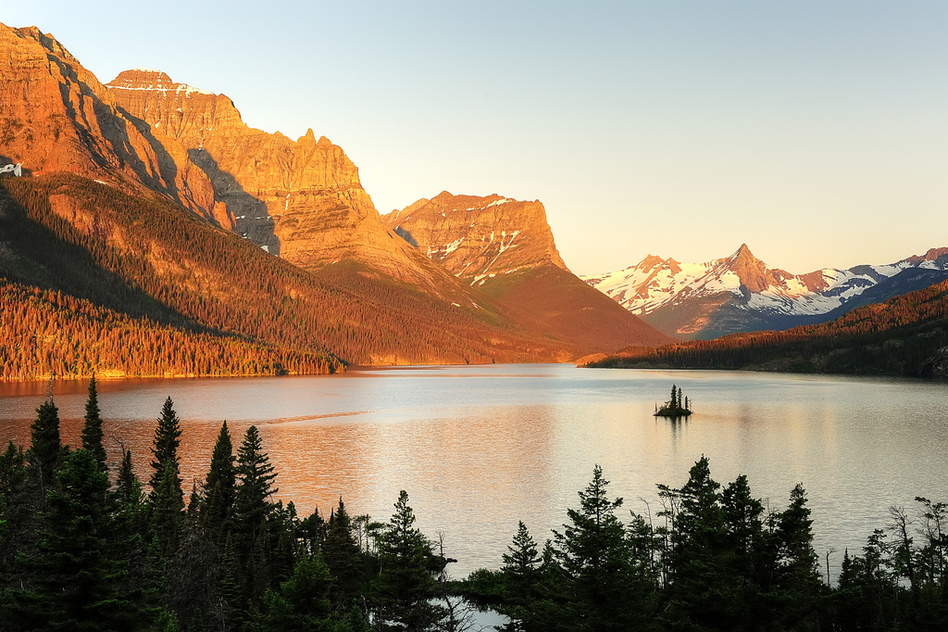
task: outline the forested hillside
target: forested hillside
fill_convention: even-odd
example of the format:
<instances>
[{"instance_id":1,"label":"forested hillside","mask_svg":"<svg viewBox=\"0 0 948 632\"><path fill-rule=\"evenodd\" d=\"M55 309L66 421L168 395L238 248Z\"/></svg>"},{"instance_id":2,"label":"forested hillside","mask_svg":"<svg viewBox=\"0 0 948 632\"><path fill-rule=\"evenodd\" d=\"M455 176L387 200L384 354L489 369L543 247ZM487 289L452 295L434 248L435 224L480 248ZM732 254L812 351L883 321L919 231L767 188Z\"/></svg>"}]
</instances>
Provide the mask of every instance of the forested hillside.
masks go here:
<instances>
[{"instance_id":1,"label":"forested hillside","mask_svg":"<svg viewBox=\"0 0 948 632\"><path fill-rule=\"evenodd\" d=\"M343 262L309 274L236 236L216 228L168 201L133 196L112 187L66 173L27 179L0 179L0 275L28 289L49 290L81 299L115 313L197 333L226 334L259 345L328 358L333 355L347 363L503 362L556 359L560 345L515 328L486 299L480 303L447 303L354 262ZM77 338L64 344L87 345Z\"/></svg>"},{"instance_id":2,"label":"forested hillside","mask_svg":"<svg viewBox=\"0 0 948 632\"><path fill-rule=\"evenodd\" d=\"M715 340L689 342L652 348L629 347L608 358L589 364L594 367L739 369L939 377L948 377L948 281L880 303L858 308L829 323L800 327L780 332L769 331L729 335Z\"/></svg>"}]
</instances>

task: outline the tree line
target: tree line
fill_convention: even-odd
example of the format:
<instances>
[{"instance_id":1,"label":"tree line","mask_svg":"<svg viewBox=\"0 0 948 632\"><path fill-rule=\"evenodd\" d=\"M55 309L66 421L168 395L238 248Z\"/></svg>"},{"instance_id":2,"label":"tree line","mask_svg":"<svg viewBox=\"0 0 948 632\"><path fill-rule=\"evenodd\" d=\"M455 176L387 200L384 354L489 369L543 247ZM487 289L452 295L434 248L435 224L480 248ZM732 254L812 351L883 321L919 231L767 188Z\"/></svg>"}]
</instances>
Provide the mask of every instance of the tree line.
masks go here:
<instances>
[{"instance_id":1,"label":"tree line","mask_svg":"<svg viewBox=\"0 0 948 632\"><path fill-rule=\"evenodd\" d=\"M326 519L317 512L301 518L292 502L275 501L277 477L255 425L248 428L236 448L225 421L221 425L206 476L186 494L179 473L178 446L183 429L169 397L157 418L147 483L135 477L132 452L123 448L120 464L107 464L95 378L90 381L80 447L61 445L58 411L51 396L39 405L27 449L10 444L0 456L0 630L308 631L455 631L476 629L461 599L507 615L507 631L714 630L944 630L948 622L948 505L920 498L917 512L892 508L890 524L873 532L861 552L846 552L835 585L822 579L805 489L799 484L790 491L787 508L771 511L753 495L745 475L724 486L712 479L708 458L698 460L681 488L658 485L658 504L644 514L623 511L599 465L562 526L541 545L521 521L497 570L480 569L461 581L449 581L444 547L418 530L407 493L402 490L387 523L374 522L369 516L350 516L341 498Z\"/></svg>"}]
</instances>

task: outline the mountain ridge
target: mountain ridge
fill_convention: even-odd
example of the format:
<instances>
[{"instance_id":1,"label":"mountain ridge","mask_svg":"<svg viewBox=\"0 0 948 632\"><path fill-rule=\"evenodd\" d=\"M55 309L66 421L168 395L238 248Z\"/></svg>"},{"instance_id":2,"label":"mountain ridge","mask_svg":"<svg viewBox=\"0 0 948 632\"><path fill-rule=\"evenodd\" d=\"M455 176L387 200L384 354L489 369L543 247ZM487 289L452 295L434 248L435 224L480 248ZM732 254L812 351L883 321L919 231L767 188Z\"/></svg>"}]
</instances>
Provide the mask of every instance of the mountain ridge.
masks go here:
<instances>
[{"instance_id":1,"label":"mountain ridge","mask_svg":"<svg viewBox=\"0 0 948 632\"><path fill-rule=\"evenodd\" d=\"M680 337L709 338L736 332L790 327L827 321L861 304L859 296L875 287L874 300L881 300L948 278L948 248L932 248L923 255L913 256L887 265L860 265L844 270L826 268L801 275L770 267L753 255L745 243L739 249L727 257L700 264L685 263L650 255L634 266L608 274L584 277L586 282L607 294L630 311L666 333ZM928 275L904 275L899 273L916 268L930 271Z\"/></svg>"}]
</instances>

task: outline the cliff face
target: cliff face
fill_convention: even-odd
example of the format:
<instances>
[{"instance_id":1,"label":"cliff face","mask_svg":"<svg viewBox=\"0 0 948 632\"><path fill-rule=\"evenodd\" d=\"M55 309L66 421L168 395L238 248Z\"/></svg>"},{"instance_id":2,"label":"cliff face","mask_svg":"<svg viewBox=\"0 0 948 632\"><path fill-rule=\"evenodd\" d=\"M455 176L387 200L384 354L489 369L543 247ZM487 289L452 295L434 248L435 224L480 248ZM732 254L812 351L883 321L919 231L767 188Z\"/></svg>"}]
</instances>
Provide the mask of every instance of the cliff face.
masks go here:
<instances>
[{"instance_id":1,"label":"cliff face","mask_svg":"<svg viewBox=\"0 0 948 632\"><path fill-rule=\"evenodd\" d=\"M543 205L538 201L524 202L493 195L485 197L458 195L443 192L432 199L421 199L405 209L384 215L382 221L433 260L463 281L492 296L520 326L570 343L573 357L616 349L629 344L653 345L666 343L672 340L631 314L571 273L558 253Z\"/></svg>"},{"instance_id":2,"label":"cliff face","mask_svg":"<svg viewBox=\"0 0 948 632\"><path fill-rule=\"evenodd\" d=\"M390 213L381 218L384 223L454 275L474 285L480 285L491 279L517 271L533 269L549 264L568 271L556 248L543 205L538 201L519 201L495 195L483 197L442 193L430 200L422 199L403 210Z\"/></svg>"},{"instance_id":3,"label":"cliff face","mask_svg":"<svg viewBox=\"0 0 948 632\"><path fill-rule=\"evenodd\" d=\"M213 184L214 200L223 204L235 221L236 231L273 253L303 268L312 271L344 259L357 261L392 277L436 290L447 276L382 224L379 215L359 180L358 170L340 148L323 137L317 140L311 129L295 142L281 133L272 134L247 126L229 98L175 82L159 70L139 69L121 72L108 86L119 104L128 113L183 144L193 162L201 166Z\"/></svg>"},{"instance_id":4,"label":"cliff face","mask_svg":"<svg viewBox=\"0 0 948 632\"><path fill-rule=\"evenodd\" d=\"M190 161L185 150L180 144L125 115L117 106L109 91L56 40L34 28L14 29L0 24L0 101L4 106L0 127L0 162L21 162L28 173L65 171L100 180L127 190L152 190L219 224L218 216L227 224L222 207L215 209L211 183L202 170Z\"/></svg>"}]
</instances>

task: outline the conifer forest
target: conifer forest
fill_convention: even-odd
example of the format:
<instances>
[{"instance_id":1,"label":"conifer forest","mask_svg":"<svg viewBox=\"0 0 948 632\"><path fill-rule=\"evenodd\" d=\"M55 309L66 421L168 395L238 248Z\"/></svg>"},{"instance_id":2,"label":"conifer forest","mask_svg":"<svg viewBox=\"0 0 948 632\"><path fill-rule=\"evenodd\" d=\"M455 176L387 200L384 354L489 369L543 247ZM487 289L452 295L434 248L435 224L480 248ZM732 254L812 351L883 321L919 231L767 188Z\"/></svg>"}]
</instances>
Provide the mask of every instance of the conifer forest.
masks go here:
<instances>
[{"instance_id":1,"label":"conifer forest","mask_svg":"<svg viewBox=\"0 0 948 632\"><path fill-rule=\"evenodd\" d=\"M280 478L254 425L238 438L222 423L203 482L183 490L177 450L183 430L170 396L158 414L150 455L123 453L120 463L107 463L95 378L90 381L80 446L62 445L58 410L51 395L37 407L28 447L9 443L0 457L0 630L304 631L453 631L482 629L472 613L477 608L494 610L508 619L502 629L513 631L708 630L948 630L948 504L919 497L915 508L891 508L889 522L878 526L860 551L846 551L839 576L829 577L813 545L814 526L803 485L793 487L783 508L767 508L753 493L745 475L725 485L713 480L707 457L695 462L683 487L657 486L657 499L643 515L623 509L623 499L612 495L606 475L597 465L562 526L549 534L532 534L522 522L495 568L477 570L464 579L450 578L451 551L418 530L408 494L402 490L385 522L348 514L343 498L327 515L300 516L292 502L274 501ZM132 465L142 459L150 463L148 481L139 480Z\"/></svg>"}]
</instances>

